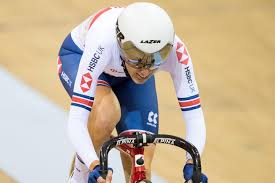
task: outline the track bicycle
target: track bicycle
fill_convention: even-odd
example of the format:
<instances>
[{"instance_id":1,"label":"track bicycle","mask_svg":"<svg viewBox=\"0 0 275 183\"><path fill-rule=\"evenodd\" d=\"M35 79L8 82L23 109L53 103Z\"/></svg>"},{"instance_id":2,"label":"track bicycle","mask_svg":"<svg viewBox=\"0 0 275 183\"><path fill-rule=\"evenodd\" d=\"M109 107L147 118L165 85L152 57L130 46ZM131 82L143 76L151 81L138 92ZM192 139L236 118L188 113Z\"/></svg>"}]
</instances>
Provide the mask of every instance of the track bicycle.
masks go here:
<instances>
[{"instance_id":1,"label":"track bicycle","mask_svg":"<svg viewBox=\"0 0 275 183\"><path fill-rule=\"evenodd\" d=\"M146 180L144 160L144 146L154 143L155 144L166 144L179 147L183 149L189 153L192 157L194 166L192 179L193 183L201 183L201 162L199 153L196 147L190 143L183 139L175 136L164 134L152 135L152 134L136 132L132 132L131 134L127 133L122 134L116 137L111 138L110 140L105 142L102 146L100 150L100 174L105 180L108 172L108 153L112 148L116 148L123 152L127 153L131 158L132 162L132 166L131 177L130 183L151 183L150 181Z\"/></svg>"}]
</instances>

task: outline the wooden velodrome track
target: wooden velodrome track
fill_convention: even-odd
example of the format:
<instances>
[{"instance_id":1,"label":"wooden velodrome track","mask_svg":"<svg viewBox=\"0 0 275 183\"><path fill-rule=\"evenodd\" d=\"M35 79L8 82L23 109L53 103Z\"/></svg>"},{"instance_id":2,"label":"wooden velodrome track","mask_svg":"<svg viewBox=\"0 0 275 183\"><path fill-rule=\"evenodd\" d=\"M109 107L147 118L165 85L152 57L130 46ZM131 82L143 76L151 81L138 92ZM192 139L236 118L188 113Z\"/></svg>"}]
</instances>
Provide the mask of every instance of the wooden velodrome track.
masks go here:
<instances>
[{"instance_id":1,"label":"wooden velodrome track","mask_svg":"<svg viewBox=\"0 0 275 183\"><path fill-rule=\"evenodd\" d=\"M177 34L184 40L188 47L194 64L197 82L198 82L207 124L207 142L203 157L203 169L208 175L211 183L255 182L275 182L274 174L275 166L275 118L274 109L275 99L274 95L275 67L275 0L210 0L204 1L170 0L149 1L155 2L167 10L173 19ZM100 8L107 6L122 6L135 1L93 0L52 0L44 1L40 0L10 1L1 0L0 13L0 39L1 43L0 60L0 65L62 107L68 109L69 101L58 79L56 72L56 58L60 44L71 29L85 18ZM160 127L161 133L168 133L184 137L184 125L170 78L167 73L159 73L157 86L160 108ZM184 153L161 145L157 150L153 166L153 170L170 182L182 182L182 166L184 162ZM0 183L14 182L1 171L0 176Z\"/></svg>"}]
</instances>

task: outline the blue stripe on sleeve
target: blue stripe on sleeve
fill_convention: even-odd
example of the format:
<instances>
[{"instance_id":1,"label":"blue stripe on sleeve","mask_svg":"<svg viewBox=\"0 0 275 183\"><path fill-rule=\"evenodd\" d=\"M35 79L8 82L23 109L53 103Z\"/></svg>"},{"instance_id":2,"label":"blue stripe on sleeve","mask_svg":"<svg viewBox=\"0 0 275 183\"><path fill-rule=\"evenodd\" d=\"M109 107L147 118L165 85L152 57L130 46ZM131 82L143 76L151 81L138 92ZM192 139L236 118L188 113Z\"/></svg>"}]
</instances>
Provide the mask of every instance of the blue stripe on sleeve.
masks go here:
<instances>
[{"instance_id":1,"label":"blue stripe on sleeve","mask_svg":"<svg viewBox=\"0 0 275 183\"><path fill-rule=\"evenodd\" d=\"M86 109L86 110L91 111L91 108L80 104L75 103L71 103L72 106L75 106Z\"/></svg>"},{"instance_id":2,"label":"blue stripe on sleeve","mask_svg":"<svg viewBox=\"0 0 275 183\"><path fill-rule=\"evenodd\" d=\"M85 95L79 94L74 92L73 95L77 96L91 100L94 100L94 97L92 97Z\"/></svg>"},{"instance_id":3,"label":"blue stripe on sleeve","mask_svg":"<svg viewBox=\"0 0 275 183\"><path fill-rule=\"evenodd\" d=\"M187 108L181 108L182 111L188 111L200 108L201 106L202 105L198 105L193 107Z\"/></svg>"},{"instance_id":4,"label":"blue stripe on sleeve","mask_svg":"<svg viewBox=\"0 0 275 183\"><path fill-rule=\"evenodd\" d=\"M179 101L184 101L197 98L199 97L199 94L196 95L184 98L178 98Z\"/></svg>"}]
</instances>

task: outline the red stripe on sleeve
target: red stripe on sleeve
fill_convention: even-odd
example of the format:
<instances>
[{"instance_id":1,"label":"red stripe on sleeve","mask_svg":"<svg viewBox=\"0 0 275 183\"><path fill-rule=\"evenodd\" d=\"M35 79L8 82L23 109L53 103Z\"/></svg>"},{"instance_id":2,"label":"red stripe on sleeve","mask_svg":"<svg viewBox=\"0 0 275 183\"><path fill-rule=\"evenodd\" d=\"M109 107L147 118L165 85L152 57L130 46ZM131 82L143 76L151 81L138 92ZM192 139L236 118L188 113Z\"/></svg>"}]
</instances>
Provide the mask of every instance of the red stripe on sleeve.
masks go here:
<instances>
[{"instance_id":1,"label":"red stripe on sleeve","mask_svg":"<svg viewBox=\"0 0 275 183\"><path fill-rule=\"evenodd\" d=\"M89 101L85 99L80 98L73 96L72 99L73 102L77 102L88 106L92 106L93 105L93 101Z\"/></svg>"},{"instance_id":2,"label":"red stripe on sleeve","mask_svg":"<svg viewBox=\"0 0 275 183\"><path fill-rule=\"evenodd\" d=\"M105 84L109 86L110 86L109 83L103 80L99 80L98 79L97 84Z\"/></svg>"},{"instance_id":3,"label":"red stripe on sleeve","mask_svg":"<svg viewBox=\"0 0 275 183\"><path fill-rule=\"evenodd\" d=\"M179 102L181 108L182 107L186 107L196 105L200 103L200 98L190 101L186 102Z\"/></svg>"}]
</instances>

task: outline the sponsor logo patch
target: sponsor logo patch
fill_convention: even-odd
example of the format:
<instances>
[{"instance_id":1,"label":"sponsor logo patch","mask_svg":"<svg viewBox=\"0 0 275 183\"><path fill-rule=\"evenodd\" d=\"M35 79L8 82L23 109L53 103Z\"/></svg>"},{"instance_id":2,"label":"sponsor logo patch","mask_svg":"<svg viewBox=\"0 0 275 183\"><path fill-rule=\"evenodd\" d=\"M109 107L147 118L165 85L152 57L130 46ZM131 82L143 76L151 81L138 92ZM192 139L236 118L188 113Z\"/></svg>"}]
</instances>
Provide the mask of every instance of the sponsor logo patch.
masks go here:
<instances>
[{"instance_id":1,"label":"sponsor logo patch","mask_svg":"<svg viewBox=\"0 0 275 183\"><path fill-rule=\"evenodd\" d=\"M81 89L84 93L90 90L92 83L92 77L90 73L88 71L87 73L83 75L81 81L80 85Z\"/></svg>"},{"instance_id":2,"label":"sponsor logo patch","mask_svg":"<svg viewBox=\"0 0 275 183\"><path fill-rule=\"evenodd\" d=\"M124 73L124 72L113 69L110 69L111 72L116 73Z\"/></svg>"},{"instance_id":3,"label":"sponsor logo patch","mask_svg":"<svg viewBox=\"0 0 275 183\"><path fill-rule=\"evenodd\" d=\"M148 120L147 125L151 126L156 128L157 126L157 122L158 114L151 111L150 111L148 115Z\"/></svg>"},{"instance_id":4,"label":"sponsor logo patch","mask_svg":"<svg viewBox=\"0 0 275 183\"><path fill-rule=\"evenodd\" d=\"M179 63L186 65L187 65L189 60L189 56L186 49L182 43L180 42L178 42L177 45L176 52L177 58Z\"/></svg>"},{"instance_id":5,"label":"sponsor logo patch","mask_svg":"<svg viewBox=\"0 0 275 183\"><path fill-rule=\"evenodd\" d=\"M72 82L68 76L63 70L61 73L61 75L62 79L71 87L72 86Z\"/></svg>"},{"instance_id":6,"label":"sponsor logo patch","mask_svg":"<svg viewBox=\"0 0 275 183\"><path fill-rule=\"evenodd\" d=\"M193 82L190 69L189 66L185 68L185 72L186 78L188 82L189 87L192 93L195 92L196 92Z\"/></svg>"},{"instance_id":7,"label":"sponsor logo patch","mask_svg":"<svg viewBox=\"0 0 275 183\"><path fill-rule=\"evenodd\" d=\"M103 54L104 48L100 46L99 46L95 53L94 53L92 58L89 63L87 70L93 72L93 71L97 64L99 59L100 59L102 54Z\"/></svg>"}]
</instances>

